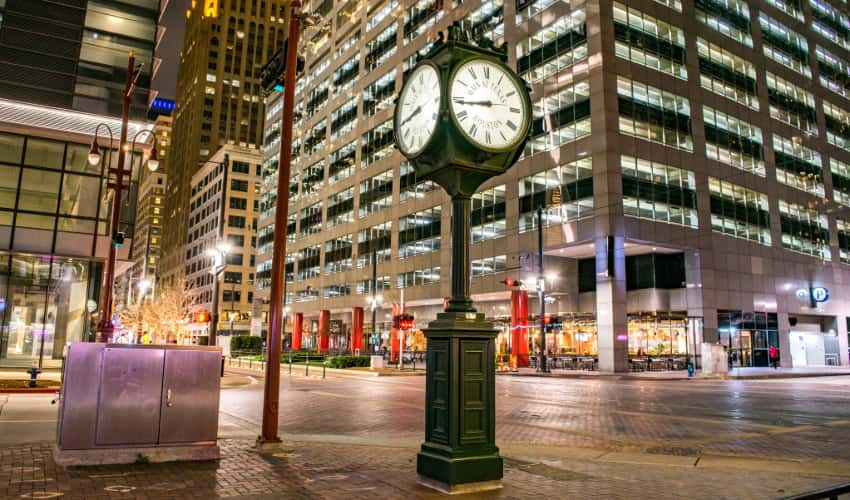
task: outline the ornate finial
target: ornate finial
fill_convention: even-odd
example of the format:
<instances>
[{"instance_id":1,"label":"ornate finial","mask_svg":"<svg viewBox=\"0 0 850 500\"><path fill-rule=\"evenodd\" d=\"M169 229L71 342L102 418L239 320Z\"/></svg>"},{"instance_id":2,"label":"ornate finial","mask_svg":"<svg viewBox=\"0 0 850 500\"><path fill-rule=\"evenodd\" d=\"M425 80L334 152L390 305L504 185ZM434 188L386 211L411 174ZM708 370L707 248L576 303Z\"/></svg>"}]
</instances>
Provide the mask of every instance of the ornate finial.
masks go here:
<instances>
[{"instance_id":1,"label":"ornate finial","mask_svg":"<svg viewBox=\"0 0 850 500\"><path fill-rule=\"evenodd\" d=\"M469 41L468 37L466 33L463 29L461 21L455 21L448 28L448 41L454 41L467 42Z\"/></svg>"}]
</instances>

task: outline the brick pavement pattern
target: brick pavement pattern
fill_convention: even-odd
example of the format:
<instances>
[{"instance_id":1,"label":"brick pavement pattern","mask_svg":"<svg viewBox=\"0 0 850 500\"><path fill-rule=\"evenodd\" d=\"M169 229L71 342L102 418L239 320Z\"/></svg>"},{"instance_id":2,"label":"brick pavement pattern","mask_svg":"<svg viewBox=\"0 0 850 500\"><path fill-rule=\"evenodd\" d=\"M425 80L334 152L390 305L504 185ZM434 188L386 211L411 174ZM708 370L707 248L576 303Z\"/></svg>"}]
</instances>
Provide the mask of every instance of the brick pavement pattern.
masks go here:
<instances>
[{"instance_id":1,"label":"brick pavement pattern","mask_svg":"<svg viewBox=\"0 0 850 500\"><path fill-rule=\"evenodd\" d=\"M438 494L417 484L415 470L415 447L294 442L285 443L280 452L258 453L249 440L221 440L222 460L207 462L61 468L53 462L49 444L0 448L0 498L135 499L153 499L174 500L224 498L270 499L375 499L444 498ZM505 462L505 477L503 490L466 497L502 499L549 498L659 498L719 499L772 498L836 483L836 478L828 476L657 465L618 463L614 464L564 459L533 460L507 456Z\"/></svg>"}]
</instances>

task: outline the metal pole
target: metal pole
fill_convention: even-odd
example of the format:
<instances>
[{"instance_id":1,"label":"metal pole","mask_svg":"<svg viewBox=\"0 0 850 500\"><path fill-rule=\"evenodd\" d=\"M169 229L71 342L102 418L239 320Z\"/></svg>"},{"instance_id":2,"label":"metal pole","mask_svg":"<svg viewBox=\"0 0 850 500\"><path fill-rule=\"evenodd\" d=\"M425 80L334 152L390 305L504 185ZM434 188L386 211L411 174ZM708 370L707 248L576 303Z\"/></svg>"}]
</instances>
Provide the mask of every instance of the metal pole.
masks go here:
<instances>
[{"instance_id":1,"label":"metal pole","mask_svg":"<svg viewBox=\"0 0 850 500\"><path fill-rule=\"evenodd\" d=\"M376 333L376 286L377 264L377 250L373 248L372 253L372 279L371 286L372 296L371 311L372 335L378 340ZM373 349L373 355L374 353L374 347Z\"/></svg>"},{"instance_id":2,"label":"metal pole","mask_svg":"<svg viewBox=\"0 0 850 500\"><path fill-rule=\"evenodd\" d=\"M217 345L217 331L219 315L219 274L224 271L226 264L225 255L223 252L219 252L221 256L221 265L216 267L214 279L215 279L211 324L209 331L208 345L213 346ZM229 154L225 153L223 164L220 164L223 168L220 191L221 199L218 221L218 235L216 244L223 241L224 225L225 203L227 199L227 180L229 168Z\"/></svg>"},{"instance_id":3,"label":"metal pole","mask_svg":"<svg viewBox=\"0 0 850 500\"><path fill-rule=\"evenodd\" d=\"M452 199L452 241L451 298L445 312L475 312L470 295L470 234L471 200L469 196L455 195Z\"/></svg>"},{"instance_id":4,"label":"metal pole","mask_svg":"<svg viewBox=\"0 0 850 500\"><path fill-rule=\"evenodd\" d=\"M235 283L233 283L231 289L231 308L230 325L229 331L231 339L233 336L233 326L235 310Z\"/></svg>"},{"instance_id":5,"label":"metal pole","mask_svg":"<svg viewBox=\"0 0 850 500\"><path fill-rule=\"evenodd\" d=\"M107 342L111 338L114 327L112 323L113 293L113 285L115 276L116 244L115 238L118 232L120 221L121 200L122 196L124 168L126 154L124 150L127 140L129 116L133 86L135 63L135 52L130 52L127 69L123 96L122 119L121 132L119 144L118 164L115 170L115 183L113 187L114 193L110 227L112 237L110 243L109 252L103 284L103 289L100 326L99 324L100 341ZM112 172L111 168L106 171Z\"/></svg>"},{"instance_id":6,"label":"metal pole","mask_svg":"<svg viewBox=\"0 0 850 500\"><path fill-rule=\"evenodd\" d=\"M278 427L280 379L280 360L283 302L281 293L285 279L285 259L286 253L292 142L298 41L301 16L301 0L292 0L287 48L284 87L277 189L277 201L275 209L275 223L270 300L270 325L267 346L268 351L264 393L262 432L258 439L258 444L267 443L279 443Z\"/></svg>"},{"instance_id":7,"label":"metal pole","mask_svg":"<svg viewBox=\"0 0 850 500\"><path fill-rule=\"evenodd\" d=\"M543 207L537 208L538 242L538 263L539 267L538 288L538 298L540 306L540 321L541 337L540 358L537 371L542 372L548 372L546 349L545 300L545 291L543 286L545 278L544 275L544 239L543 216Z\"/></svg>"},{"instance_id":8,"label":"metal pole","mask_svg":"<svg viewBox=\"0 0 850 500\"><path fill-rule=\"evenodd\" d=\"M220 285L219 280L220 270L224 267L216 265L214 268L214 288L212 310L210 321L210 325L208 329L208 345L215 346L217 339L217 330L219 315L218 311L219 309L219 301ZM225 256L221 253L222 261Z\"/></svg>"}]
</instances>

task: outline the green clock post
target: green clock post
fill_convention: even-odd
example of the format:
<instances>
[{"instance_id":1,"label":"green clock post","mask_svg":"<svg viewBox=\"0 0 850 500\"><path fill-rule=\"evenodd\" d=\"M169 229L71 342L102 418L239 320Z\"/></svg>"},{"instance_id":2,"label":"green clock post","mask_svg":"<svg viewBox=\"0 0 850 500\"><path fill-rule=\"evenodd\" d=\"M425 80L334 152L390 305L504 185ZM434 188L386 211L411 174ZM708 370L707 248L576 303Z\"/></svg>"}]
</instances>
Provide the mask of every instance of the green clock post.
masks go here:
<instances>
[{"instance_id":1,"label":"green clock post","mask_svg":"<svg viewBox=\"0 0 850 500\"><path fill-rule=\"evenodd\" d=\"M470 492L501 487L503 464L495 440L495 328L473 306L470 294L470 235L471 197L486 180L503 173L517 161L527 140L531 122L531 104L527 85L506 64L506 48L496 48L488 40L473 44L456 23L409 74L400 93L394 116L394 130L397 147L413 166L419 179L429 179L440 185L452 198L452 235L451 298L446 309L424 330L428 341L426 387L426 419L425 440L418 455L417 470L421 483L448 493Z\"/></svg>"}]
</instances>

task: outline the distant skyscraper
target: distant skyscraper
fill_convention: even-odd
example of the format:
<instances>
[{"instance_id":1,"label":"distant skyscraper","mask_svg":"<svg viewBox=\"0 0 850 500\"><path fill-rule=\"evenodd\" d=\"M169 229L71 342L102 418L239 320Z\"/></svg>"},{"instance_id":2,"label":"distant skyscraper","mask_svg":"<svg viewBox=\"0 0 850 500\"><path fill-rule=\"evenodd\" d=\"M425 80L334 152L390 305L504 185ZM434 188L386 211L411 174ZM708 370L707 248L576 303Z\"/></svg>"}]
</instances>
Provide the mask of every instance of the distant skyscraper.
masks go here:
<instances>
[{"instance_id":1,"label":"distant skyscraper","mask_svg":"<svg viewBox=\"0 0 850 500\"><path fill-rule=\"evenodd\" d=\"M121 115L121 95L124 85L128 54L132 51L143 66L133 98L132 118L143 118L147 107L151 75L154 70L153 51L156 37L159 0L8 0L0 3L2 22L0 26L0 97L33 103L113 116Z\"/></svg>"},{"instance_id":2,"label":"distant skyscraper","mask_svg":"<svg viewBox=\"0 0 850 500\"><path fill-rule=\"evenodd\" d=\"M286 35L286 22L279 17L286 2L282 0L227 2L207 0L195 2L187 14L187 22L177 86L176 111L174 115L174 143L179 145L172 153L166 204L168 208L163 240L163 279L170 284L178 282L184 274L185 251L190 199L190 179L205 161L222 146L229 144L259 150L262 144L263 104L259 79L261 67L282 44Z\"/></svg>"}]
</instances>

